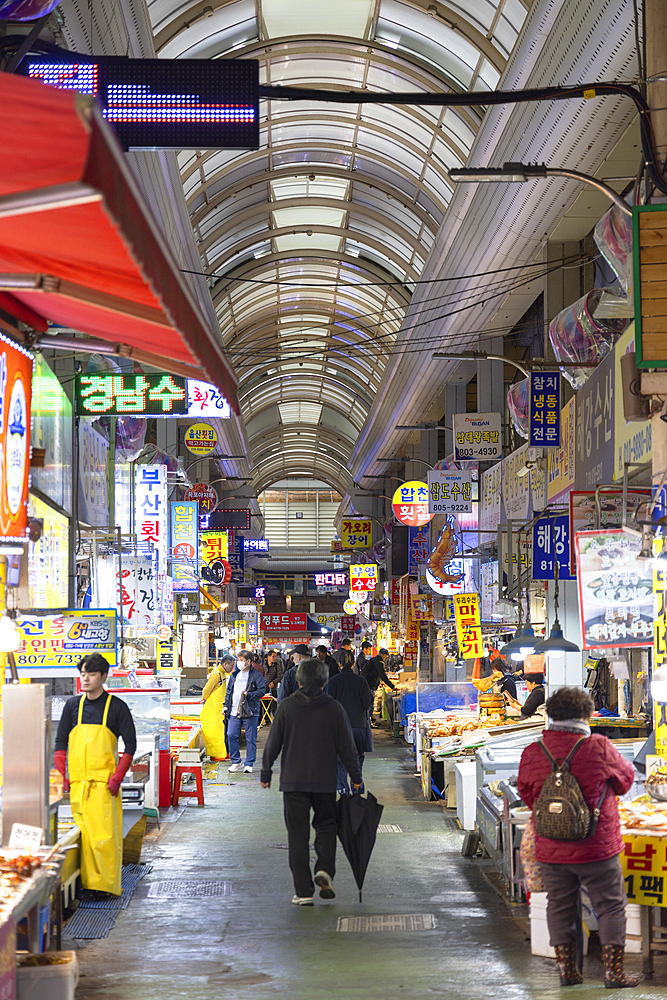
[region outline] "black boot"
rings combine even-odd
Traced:
[[[639,980],[628,976],[624,972],[624,946],[620,945],[603,945],[603,960],[605,971],[605,988],[611,989],[632,988],[639,986]]]
[[[576,946],[574,942],[555,946],[556,956],[558,966],[560,974],[560,986],[566,986],[579,985],[583,983],[583,976],[577,967],[576,958]]]

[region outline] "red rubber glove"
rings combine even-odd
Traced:
[[[133,759],[133,755],[125,752],[121,757],[115,772],[108,780],[108,789],[114,797],[118,795],[122,781],[130,767]]]
[[[63,792],[69,792],[70,788],[70,783],[67,777],[66,770],[67,751],[54,751],[54,767],[63,777]]]

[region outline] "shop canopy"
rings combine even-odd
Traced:
[[[158,228],[110,130],[92,98],[43,86],[40,82],[0,72],[0,133],[3,137],[3,154],[0,164],[0,308],[44,333],[48,321],[128,347],[128,354],[164,370],[171,370],[214,383],[238,413],[235,375],[224,354],[217,334],[204,318]]]

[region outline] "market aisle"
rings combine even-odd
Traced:
[[[527,938],[484,875],[485,863],[465,860],[460,855],[461,836],[436,804],[428,804],[418,797],[419,790],[406,749],[384,733],[376,741],[377,751],[367,758],[366,780],[385,807],[383,822],[400,826],[403,833],[380,833],[367,878],[362,906],[344,855],[339,850],[336,900],[306,908],[294,907],[286,851],[277,846],[286,843],[278,781],[268,793],[259,786],[259,775],[230,775],[222,764],[218,781],[236,783],[208,787],[206,809],[189,807],[179,821],[166,827],[157,844],[145,848],[143,859],[155,865],[107,940],[89,943],[79,954],[82,975],[77,1000],[103,997],[113,1000],[211,1000],[222,997],[307,1000],[443,997],[453,1000],[487,1000],[490,995],[506,998],[557,998],[560,994],[553,962],[530,956]],[[339,916],[434,914],[436,929],[410,932],[337,933]],[[166,880],[230,882],[234,893],[207,899],[161,899],[148,897],[149,885]],[[587,985],[586,996],[602,997],[601,970],[597,963]],[[658,987],[646,986],[632,992],[635,998],[665,995]]]

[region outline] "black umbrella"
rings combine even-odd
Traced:
[[[353,872],[359,891],[359,902],[362,903],[362,888],[366,872],[375,842],[378,827],[384,808],[369,791],[365,799],[359,793],[348,796],[341,796],[338,803],[338,835]]]

